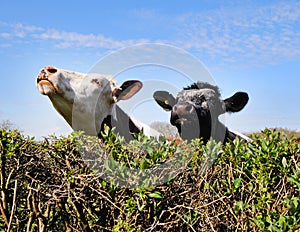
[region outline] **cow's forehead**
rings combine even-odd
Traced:
[[[67,86],[66,87],[64,92],[72,91],[77,95],[83,94],[84,96],[88,97],[101,92],[111,92],[115,87],[116,89],[116,82],[114,78],[112,76],[108,75],[95,74],[93,73],[88,74],[74,73],[66,72],[62,72],[60,76],[65,78],[60,78],[58,81],[59,87]]]
[[[177,101],[180,102],[190,101],[194,102],[198,100],[196,99],[200,99],[208,101],[215,101],[218,97],[218,95],[214,90],[206,88],[204,89],[197,89],[183,90],[177,94]]]
[[[113,76],[109,75],[100,74],[94,73],[88,73],[88,74],[73,72],[65,70],[61,70],[61,78],[64,78],[68,80],[68,82],[72,83],[73,82],[81,82],[85,84],[97,84],[99,88],[100,87],[105,87],[101,85],[110,83],[111,85],[116,86],[116,82]]]
[[[108,75],[94,74],[87,74],[87,76],[85,78],[87,83],[90,84],[97,86],[99,88],[107,88],[108,86],[111,87],[116,87],[116,81],[113,76]]]

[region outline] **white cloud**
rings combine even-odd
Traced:
[[[185,49],[192,52],[196,52],[197,56],[206,63],[210,63],[237,64],[251,65],[281,62],[282,60],[299,59],[300,55],[300,2],[269,3],[268,5],[259,5],[255,6],[247,1],[245,5],[241,4],[236,7],[233,3],[228,7],[224,6],[214,10],[178,15],[177,17],[165,15],[160,18],[160,24],[163,25],[164,20],[173,21],[172,25],[178,25],[173,31],[177,33],[170,41],[164,37],[155,40],[150,38],[144,39],[126,40],[108,37],[102,34],[85,34],[69,31],[63,31],[38,27],[33,25],[15,24],[10,24],[0,21],[0,29],[4,28],[3,32],[0,34],[1,44],[13,44],[14,38],[25,43],[31,39],[36,41],[49,43],[56,48],[64,49],[69,48],[98,48],[108,50],[113,50],[141,43],[157,42],[171,44]],[[137,11],[136,14],[142,14],[145,24],[154,16],[159,18],[159,12],[152,10]]]
[[[19,30],[25,32],[23,33],[30,32],[42,31],[45,30],[41,27],[34,26],[30,25],[25,25],[21,23],[18,23],[13,26],[15,30]]]
[[[25,25],[20,23],[16,24],[11,24],[0,22],[0,27],[4,28],[5,32],[0,33],[0,38],[6,39],[10,39],[10,41],[15,38],[18,39],[32,39],[44,41],[54,42],[54,46],[57,48],[82,47],[100,48],[109,49],[116,49],[124,47],[133,45],[139,43],[145,43],[150,41],[146,39],[132,40],[117,40],[110,38],[106,37],[101,34],[82,34],[75,32],[61,31],[54,29],[47,29],[30,25]]]
[[[4,44],[0,44],[0,47],[3,48],[8,48],[12,46],[11,44],[7,43],[2,43]]]
[[[7,39],[8,39],[12,36],[10,35],[12,34],[8,33],[3,32],[5,33],[0,33],[0,37]]]
[[[57,41],[56,47],[62,48],[73,47],[71,46],[82,47],[90,47],[110,49],[116,49],[142,42],[147,42],[147,40],[142,40],[144,39],[133,41],[135,40],[115,40],[111,38],[108,38],[100,34],[97,35],[93,34],[82,34],[74,32],[68,32],[51,29],[46,31],[41,34],[37,35],[38,38],[45,40],[52,40]]]
[[[0,29],[4,32],[0,33],[0,38],[7,39],[20,38],[24,38],[28,36],[32,36],[32,34],[43,30],[42,28],[33,26],[27,26],[20,23],[15,24],[11,24],[4,22],[0,21]]]
[[[181,23],[186,26],[180,28],[180,38],[176,43],[180,46],[197,52],[204,57],[210,60],[215,60],[222,61],[226,64],[229,60],[235,63],[255,64],[266,63],[271,63],[287,59],[300,58],[300,2],[293,3],[279,3],[272,5],[259,6],[250,8],[244,7],[220,9],[203,14],[188,14],[180,18]]]

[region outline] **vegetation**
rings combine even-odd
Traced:
[[[0,183],[1,187],[0,214],[0,227],[8,231],[238,231],[299,231],[300,227],[300,146],[295,138],[290,138],[276,130],[265,130],[261,133],[252,135],[253,143],[243,143],[237,140],[223,146],[212,141],[205,145],[199,140],[177,145],[162,138],[158,141],[137,134],[136,140],[127,144],[111,131],[106,130],[103,142],[99,142],[96,138],[85,136],[80,133],[74,133],[66,137],[50,137],[40,141],[24,136],[17,130],[0,129]],[[148,170],[157,171],[154,178]],[[173,165],[163,165],[169,162]]]
[[[14,129],[18,129],[16,125],[12,122],[10,120],[6,119],[7,120],[2,120],[0,123],[0,128],[8,130]]]

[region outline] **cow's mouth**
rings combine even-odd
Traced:
[[[47,78],[45,77],[38,77],[37,80],[37,84],[41,86],[44,85],[50,85],[54,87],[53,83]]]
[[[37,84],[42,85],[50,85],[48,84],[53,85],[51,81],[47,79],[38,79],[37,82]]]
[[[175,120],[174,123],[176,124],[183,125],[187,120],[187,118],[179,118]]]
[[[194,124],[197,123],[197,118],[194,117],[194,115],[187,115],[183,116],[181,115],[179,116],[175,114],[171,116],[171,120],[170,121],[172,125],[177,126],[189,126]]]
[[[55,94],[57,91],[55,87],[52,82],[51,82],[43,72],[41,72],[38,76],[36,80],[37,85],[39,90],[41,93],[42,94],[47,95],[51,94]]]

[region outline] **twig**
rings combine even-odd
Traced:
[[[19,181],[15,180],[14,192],[13,199],[13,203],[12,205],[10,218],[7,230],[8,231],[12,230],[10,229],[12,224],[12,220],[14,215],[16,204],[17,187],[18,182]]]
[[[177,213],[174,213],[183,221],[190,227],[192,231],[196,232],[196,230],[192,227],[193,226],[189,224],[182,216]]]
[[[211,222],[209,217],[207,217],[209,216],[205,214],[206,217],[209,223],[210,227],[212,230],[213,231],[215,232],[216,230],[215,231],[214,227]]]

